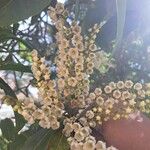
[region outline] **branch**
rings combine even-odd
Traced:
[[[31,50],[35,49],[34,48],[31,44],[24,40],[20,38],[13,36],[9,36],[1,38],[1,40],[7,40],[12,39],[22,43],[23,44],[28,48]]]

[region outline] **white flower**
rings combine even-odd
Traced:
[[[87,141],[83,144],[83,150],[94,150],[95,148],[95,143],[91,140]]]

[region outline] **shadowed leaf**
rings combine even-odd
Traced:
[[[9,141],[10,141],[14,140],[16,132],[13,122],[12,123],[11,119],[8,119],[8,118],[4,120],[1,120],[0,124],[0,128],[2,132],[3,137],[5,138]]]
[[[0,0],[0,26],[6,26],[10,25],[14,23],[17,23],[18,21],[23,20],[31,16],[35,15],[41,11],[50,4],[50,0]]]

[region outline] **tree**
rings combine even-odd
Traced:
[[[15,126],[11,119],[1,121],[0,126],[2,131],[2,135],[8,149],[68,149],[67,137],[69,136],[68,140],[71,145],[72,149],[78,149],[83,146],[87,150],[88,145],[95,146],[95,143],[91,139],[86,141],[82,136],[83,132],[75,132],[72,126],[76,126],[87,133],[93,133],[93,139],[97,138],[97,142],[96,147],[101,146],[105,149],[105,141],[99,136],[105,133],[101,132],[97,137],[97,128],[94,124],[101,126],[102,122],[105,122],[111,118],[115,119],[126,118],[137,109],[146,113],[149,115],[149,84],[145,84],[149,81],[149,74],[148,65],[149,59],[148,42],[149,28],[142,23],[146,21],[143,14],[147,11],[141,11],[135,22],[131,27],[129,22],[136,13],[135,2],[131,1],[95,0],[97,1],[73,0],[67,1],[64,6],[54,0],[50,2],[46,0],[42,1],[20,1],[0,0],[0,53],[1,57],[0,62],[0,68],[3,72],[4,76],[0,78],[0,87],[5,91],[1,93],[3,102],[11,105],[15,112]],[[33,91],[38,88],[41,94],[37,99]],[[26,132],[21,130],[27,123],[31,124]],[[148,0],[141,2],[135,1],[143,6],[147,6]],[[41,103],[41,99],[47,101],[53,101],[49,104]],[[124,95],[124,103],[117,100],[122,98],[121,94]],[[47,116],[47,110],[49,115],[43,119],[43,111]],[[89,127],[85,127],[85,119]],[[140,30],[145,26],[146,31]],[[74,139],[79,142],[73,144]],[[140,82],[133,85],[132,81],[136,82]],[[86,135],[86,139],[91,138]],[[28,100],[32,98],[35,101]],[[142,24],[139,28],[138,24]],[[95,39],[97,33],[97,40]]]

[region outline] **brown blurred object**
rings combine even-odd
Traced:
[[[103,131],[105,140],[108,145],[112,145],[119,149],[120,150],[150,150],[150,119],[144,115],[140,113],[136,113],[131,116],[130,119],[126,119],[116,120],[117,121],[112,120],[108,121],[103,124]]]

